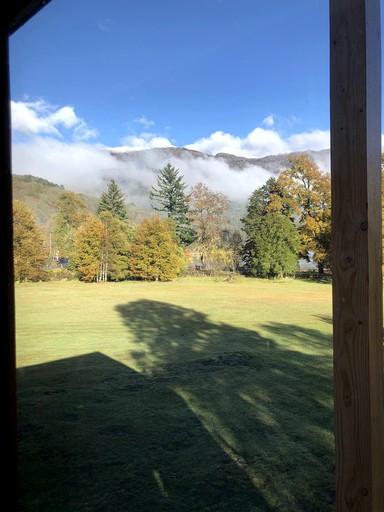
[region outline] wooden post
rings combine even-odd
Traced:
[[[330,0],[330,59],[332,215],[333,273],[334,371],[336,474],[336,490],[337,512],[357,511],[384,512],[384,437],[382,333],[383,329],[381,219],[381,63],[380,0]]]
[[[2,418],[0,423],[1,455],[1,468],[0,487],[1,501],[6,507],[9,512],[15,512],[19,511],[18,494],[17,457],[17,407],[15,321],[14,275],[13,264],[13,225],[11,155],[10,81],[9,72],[9,36],[51,0],[15,0],[7,5],[0,17],[0,208],[1,230],[0,271],[0,302],[2,309],[0,353],[0,407]]]
[[[13,255],[12,190],[10,128],[9,66],[8,47],[8,37],[6,21],[3,16],[0,25],[0,177],[0,209],[1,231],[0,270],[0,302],[2,310],[0,354],[0,396],[2,417],[1,422],[1,501],[12,512],[18,510],[17,497],[16,426],[16,390],[14,292]]]

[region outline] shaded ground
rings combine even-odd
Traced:
[[[156,301],[140,300],[133,303],[119,305],[117,309],[130,333],[134,333],[136,347],[126,344],[129,357],[134,356],[141,374],[98,352],[18,370],[19,402],[19,443],[21,512],[121,511],[148,512],[176,511],[184,512],[333,511],[332,363],[329,353],[330,339],[319,331],[276,323],[262,326],[271,337],[261,336],[256,332],[213,323],[202,313]],[[286,332],[304,346],[310,346],[327,355],[311,355],[283,349],[273,340],[283,337]]]

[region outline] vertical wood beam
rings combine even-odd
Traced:
[[[383,313],[381,259],[381,62],[380,0],[330,0],[330,71],[331,139],[333,284],[334,380],[336,473],[336,499],[338,512],[356,511],[384,512],[384,422],[383,399]]]
[[[2,309],[0,350],[0,382],[1,438],[1,500],[11,512],[18,510],[17,486],[16,403],[15,337],[14,300],[13,245],[12,195],[11,156],[10,131],[10,98],[9,73],[8,29],[5,15],[0,18],[0,209],[1,231],[0,270],[0,302]]]

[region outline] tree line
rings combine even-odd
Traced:
[[[31,209],[19,200],[14,200],[14,261],[15,281],[32,281],[49,279],[52,274],[49,263],[52,259],[66,262],[67,271],[82,281],[91,282],[119,281],[129,279],[156,280],[171,280],[189,268],[212,272],[225,269],[230,272],[242,272],[248,275],[268,278],[291,275],[297,271],[299,257],[317,262],[320,273],[331,267],[331,198],[330,175],[322,172],[306,154],[291,157],[289,167],[254,191],[249,198],[245,214],[241,220],[241,230],[231,229],[226,215],[230,208],[229,198],[222,193],[213,191],[200,181],[189,190],[180,171],[170,164],[158,171],[156,185],[148,192],[154,214],[136,224],[129,219],[124,195],[113,178],[108,184],[106,191],[102,193],[95,213],[90,213],[81,197],[72,192],[63,191],[58,200],[51,242],[47,248]]]

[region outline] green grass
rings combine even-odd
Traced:
[[[168,283],[109,283],[96,285],[68,282],[24,284],[16,286],[20,497],[21,511],[55,512],[88,511],[179,512],[333,511],[334,491],[331,312],[331,285],[297,280],[266,281],[240,278],[230,282],[211,278],[185,278]]]

